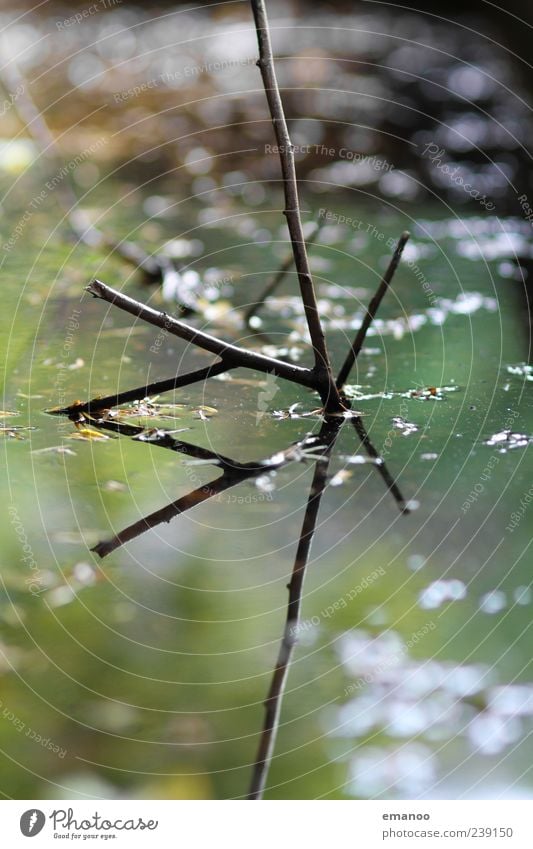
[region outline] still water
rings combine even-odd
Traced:
[[[55,7],[14,23],[7,3],[1,26],[8,26],[6,56],[15,56],[60,143],[61,163],[45,162],[18,113],[17,86],[0,106],[4,138],[0,141],[2,311],[2,461],[4,462],[0,586],[0,749],[3,787],[15,798],[238,798],[246,794],[263,707],[285,617],[287,585],[313,472],[313,461],[296,462],[244,483],[161,525],[101,561],[90,549],[101,540],[219,474],[211,465],[104,431],[94,435],[44,410],[201,368],[209,356],[130,318],[84,293],[93,276],[171,314],[176,308],[173,289],[148,285],[113,253],[77,243],[58,203],[68,169],[81,205],[110,239],[132,239],[149,252],[161,249],[181,263],[202,315],[189,321],[233,342],[309,365],[309,348],[294,276],[290,272],[252,330],[242,320],[246,309],[287,255],[287,233],[282,224],[278,162],[264,147],[273,139],[255,63],[255,37],[245,4],[231,4],[207,17],[202,8],[150,17],[141,7],[112,10],[66,27]],[[352,403],[413,511],[402,516],[349,426],[342,427],[322,505],[304,592],[301,627],[284,706],[267,798],[487,798],[532,796],[530,737],[533,726],[529,530],[532,498],[529,458],[533,433],[528,313],[515,259],[530,260],[530,225],[509,186],[529,191],[530,164],[522,151],[532,126],[508,52],[473,30],[379,10],[339,13],[335,27],[320,6],[299,23],[298,55],[278,61],[298,159],[304,220],[323,225],[310,252],[324,326],[335,365],[340,365],[391,254],[391,245],[405,228],[413,236],[349,381]],[[242,369],[130,409],[127,421],[147,427],[179,431],[178,436],[242,462],[269,456],[319,428],[318,399],[306,390]],[[274,5],[276,53],[287,57],[296,52],[292,29],[298,6]],[[480,195],[472,197],[441,166],[440,149],[452,171],[457,161]]]

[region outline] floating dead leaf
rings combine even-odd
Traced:
[[[101,442],[109,440],[111,437],[95,429],[75,423],[77,431],[69,436],[68,438],[84,441],[99,441]]]
[[[20,414],[16,411],[11,411],[1,410],[0,413],[0,418],[5,418],[18,415]]]

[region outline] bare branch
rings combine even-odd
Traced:
[[[168,523],[176,516],[183,513],[234,485],[239,481],[230,480],[229,476],[221,475],[219,478],[190,492],[166,506],[144,517],[121,531],[113,537],[107,540],[101,541],[95,546],[91,550],[98,554],[100,558],[104,558],[120,547],[150,530],[163,522]]]
[[[345,383],[365,340],[366,335],[371,324],[376,314],[378,308],[388,288],[399,263],[404,248],[410,236],[409,232],[405,231],[401,236],[396,247],[392,258],[375,294],[370,302],[361,326],[355,338],[351,348],[339,372],[336,382],[338,389],[341,390]]]
[[[161,447],[206,461],[222,469],[224,473],[212,481],[199,487],[166,506],[142,518],[107,540],[101,541],[92,549],[102,558],[151,529],[164,522],[168,523],[176,516],[187,511],[214,496],[247,480],[280,468],[291,462],[298,462],[303,460],[305,456],[304,452],[309,436],[285,449],[262,460],[242,463],[180,440],[176,440],[170,433],[164,431],[144,432],[140,427],[103,420],[93,420],[92,424],[101,429],[121,432],[130,436],[135,432],[135,440]],[[339,418],[334,426],[338,429],[342,426],[343,420]]]
[[[162,312],[157,311],[110,287],[95,279],[86,289],[91,294],[167,332],[219,356],[227,369],[241,367],[249,368],[266,373],[270,373],[308,388],[318,389],[316,376],[311,370],[226,343]]]
[[[326,373],[331,384],[330,395],[330,406],[336,399],[336,390],[331,373],[331,367],[325,339],[318,311],[313,283],[306,248],[300,212],[293,146],[289,134],[275,71],[267,15],[264,0],[251,0],[257,35],[260,58],[257,63],[261,73],[279,150],[285,197],[285,214],[290,235],[297,274],[308,327],[314,351],[316,371]],[[338,407],[342,406],[338,398]]]
[[[372,443],[360,417],[352,417],[351,421],[367,453],[375,461],[375,466],[402,513],[407,514],[411,512],[395,480],[389,471],[383,459]]]
[[[322,496],[326,487],[330,456],[344,421],[331,419],[324,423],[319,435],[320,441],[325,440],[327,445],[323,450],[324,461],[317,461],[306,508],[291,578],[288,588],[289,596],[285,626],[277,661],[265,705],[265,719],[253,771],[248,800],[257,800],[262,798],[268,773],[272,759],[279,722],[283,695],[294,648],[296,643],[301,609],[303,585]]]
[[[123,404],[141,400],[147,397],[187,386],[193,383],[199,382],[229,370],[227,366],[222,360],[204,368],[168,379],[154,382],[124,392],[102,397],[98,397],[82,403],[78,402],[64,408],[51,408],[44,412],[53,415],[66,415],[70,417],[85,413],[91,414]]]

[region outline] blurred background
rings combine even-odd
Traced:
[[[122,438],[95,437],[43,412],[47,408],[132,387],[208,364],[208,355],[85,296],[83,287],[95,276],[162,310],[177,311],[176,291],[147,280],[113,250],[81,241],[70,226],[82,214],[111,241],[128,240],[174,261],[197,306],[191,322],[231,341],[307,364],[308,340],[292,271],[251,331],[242,316],[289,251],[275,139],[256,62],[256,38],[248,2],[206,4],[103,2],[1,3],[0,214],[3,307],[0,318],[3,359],[2,459],[5,465],[0,598],[0,791],[6,798],[237,798],[245,796],[285,614],[286,590],[312,474],[312,464],[293,464],[258,482],[250,481],[141,537],[101,562],[89,549],[96,542],[215,476],[214,468]],[[265,798],[530,798],[533,683],[529,648],[532,604],[528,527],[533,494],[527,462],[532,434],[529,303],[533,211],[531,165],[531,10],[514,3],[419,4],[420,9],[379,2],[269,2],[276,66],[296,156],[305,228],[323,225],[309,253],[333,361],[340,364],[402,229],[413,233],[399,270],[351,377],[350,394],[371,436],[414,510],[401,517],[376,470],[346,427],[338,445],[309,566],[301,628]],[[188,430],[184,438],[240,460],[259,459],[318,429],[317,399],[305,391],[245,370],[157,399],[173,406],[135,416],[142,424]],[[64,188],[70,184],[76,197],[65,209]]]

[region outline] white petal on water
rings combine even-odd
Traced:
[[[469,724],[467,734],[469,741],[473,748],[484,755],[494,755],[500,753],[509,745],[521,737],[521,725],[518,719],[512,718],[504,718],[488,712],[484,712],[476,715]]]
[[[531,601],[532,595],[531,588],[527,586],[518,586],[514,591],[513,596],[516,603],[520,605],[528,605]]]
[[[494,614],[500,612],[506,607],[507,601],[505,593],[498,590],[493,590],[483,595],[480,601],[480,608],[484,613]]]
[[[407,564],[409,569],[413,571],[417,571],[421,569],[425,565],[427,561],[424,555],[419,554],[410,555],[407,559]]]
[[[507,716],[524,716],[533,714],[533,685],[505,685],[492,688],[490,692],[488,701],[490,709],[495,713]]]

